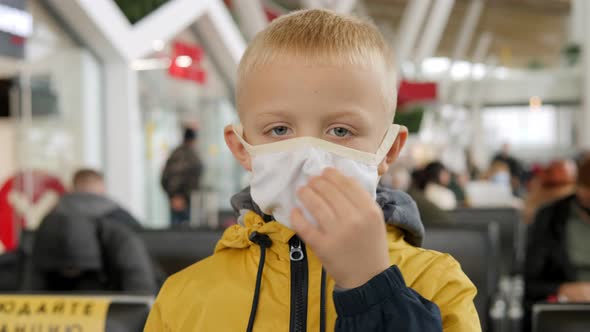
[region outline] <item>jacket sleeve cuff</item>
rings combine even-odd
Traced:
[[[406,287],[403,277],[397,266],[393,265],[386,270],[374,277],[365,284],[356,288],[345,290],[334,290],[333,297],[338,316],[353,316],[367,311],[374,306],[397,294]]]

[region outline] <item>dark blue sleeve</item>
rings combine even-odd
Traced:
[[[348,290],[335,290],[333,296],[338,316],[335,329],[336,332],[385,331],[430,332],[437,332],[442,331],[442,320],[439,309],[435,304],[425,299],[413,290],[407,287],[400,271],[395,265],[375,277],[360,287]]]

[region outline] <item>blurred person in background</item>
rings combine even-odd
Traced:
[[[468,178],[472,179],[476,179],[480,177],[480,170],[475,161],[475,159],[472,153],[469,149],[465,149],[466,172],[467,172]]]
[[[466,196],[465,189],[470,180],[470,176],[469,173],[453,173],[451,176],[451,180],[449,184],[449,188],[455,195],[457,202],[457,206],[465,206]]]
[[[203,169],[203,165],[195,149],[197,137],[197,131],[191,128],[185,128],[184,132],[183,143],[172,152],[165,165],[162,175],[161,184],[169,199],[171,212],[171,225],[175,226],[189,223],[191,214],[190,207],[190,202],[191,194],[199,190],[200,186],[200,180]]]
[[[526,286],[525,300],[528,307],[536,302],[550,300],[556,300],[562,302],[590,302],[590,158],[580,165],[575,193],[557,201],[539,210],[529,232],[526,256],[525,276]]]
[[[412,181],[410,172],[406,167],[400,166],[392,167],[390,171],[383,175],[380,182],[381,185],[392,189],[406,192],[410,187]]]
[[[454,224],[449,214],[427,199],[422,191],[417,188],[415,184],[422,175],[421,171],[414,171],[411,174],[407,168],[400,166],[394,166],[391,171],[390,171],[383,176],[381,180],[381,185],[390,188],[408,193],[416,203],[423,224],[425,228],[438,225],[449,225]]]
[[[492,158],[492,165],[496,162],[501,162],[506,164],[508,168],[509,176],[509,184],[511,185],[513,192],[516,196],[521,196],[521,184],[523,179],[524,173],[524,169],[520,161],[512,156],[510,153],[510,145],[506,143],[502,145],[501,151]]]
[[[509,167],[506,163],[500,160],[493,160],[487,171],[482,176],[480,180],[472,181],[465,186],[466,200],[466,205],[475,208],[492,208],[509,207],[517,209],[522,209],[522,200],[515,196],[511,184],[511,177]]]
[[[529,193],[524,202],[523,217],[523,221],[528,224],[532,223],[538,209],[549,203],[571,195],[575,192],[577,174],[578,170],[575,162],[571,160],[558,160],[551,163],[544,169],[539,172],[531,181],[529,187]]]
[[[499,185],[508,186],[506,187],[511,187],[511,175],[509,165],[505,161],[494,159],[491,163],[488,169],[482,176],[483,179]]]
[[[425,196],[424,191],[419,188],[420,184],[423,180],[423,170],[414,170],[411,175],[412,183],[407,192],[415,201],[419,211],[424,226],[427,230],[430,226],[443,225],[451,225],[454,223],[452,218],[447,212],[431,201]]]
[[[399,166],[395,166],[381,178],[381,185],[390,188],[408,193],[416,203],[423,225],[427,230],[430,226],[445,225],[449,225],[453,224],[453,220],[449,214],[427,199],[422,191],[417,188],[415,184],[422,175],[421,171],[415,171],[410,173],[407,168]]]
[[[63,196],[56,207],[44,218],[35,235],[31,257],[32,268],[25,283],[25,289],[36,291],[117,291],[137,293],[154,294],[157,290],[157,279],[154,267],[146,248],[134,231],[140,227],[138,222],[126,211],[116,203],[105,196],[105,186],[102,174],[90,169],[83,169],[75,173],[73,180],[73,191]]]
[[[430,162],[420,173],[415,174],[415,181],[417,189],[423,192],[425,198],[443,210],[454,210],[457,206],[457,200],[455,194],[449,188],[451,180],[451,174],[442,163],[438,161]]]

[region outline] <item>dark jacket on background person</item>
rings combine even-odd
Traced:
[[[145,246],[134,230],[140,227],[135,219],[110,199],[99,195],[84,193],[72,193],[64,196],[57,206],[44,219],[36,232],[33,247],[30,279],[25,282],[25,289],[39,291],[113,291],[120,292],[154,294],[158,288],[155,269]]]
[[[537,212],[534,223],[529,226],[525,263],[525,290],[524,303],[525,313],[523,321],[523,332],[531,331],[531,312],[534,303],[547,301],[551,297],[556,297],[561,284],[576,281],[576,271],[569,258],[567,246],[566,229],[571,210],[572,204],[576,199],[575,194],[554,202],[544,207]]]
[[[549,296],[556,295],[561,284],[576,281],[576,271],[570,261],[567,249],[566,228],[572,204],[576,198],[575,194],[554,202],[539,210],[533,223],[528,230],[525,271],[525,281],[526,287],[525,298],[527,302],[532,303],[546,300]]]
[[[198,155],[190,144],[183,144],[173,151],[166,163],[161,178],[161,184],[168,197],[173,197],[179,195],[183,197],[187,203],[190,202],[191,193],[198,190],[200,185],[200,180],[203,167],[202,163]]]
[[[415,204],[410,197],[401,192],[379,188],[376,201],[381,207],[387,227],[391,267],[361,286],[353,289],[335,289],[335,280],[322,273],[322,264],[313,251],[300,242],[293,231],[264,215],[252,200],[248,188],[232,198],[233,209],[240,214],[240,224],[227,229],[218,243],[213,255],[170,277],[163,287],[153,307],[144,331],[149,332],[172,331],[178,332],[199,331],[244,331],[253,318],[253,331],[286,331],[300,324],[308,331],[335,331],[339,332],[366,331],[450,332],[481,331],[479,320],[473,302],[476,292],[475,287],[462,271],[458,263],[448,255],[420,248],[424,232]],[[298,242],[305,260],[298,262],[290,261],[290,248]],[[252,306],[253,295],[261,298],[257,306]],[[255,287],[257,279],[261,281],[261,288]],[[298,302],[299,295],[288,295],[301,294],[303,301]]]

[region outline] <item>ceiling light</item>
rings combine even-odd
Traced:
[[[192,64],[192,58],[188,56],[184,55],[176,57],[175,62],[176,66],[183,68],[187,68],[191,66]]]

